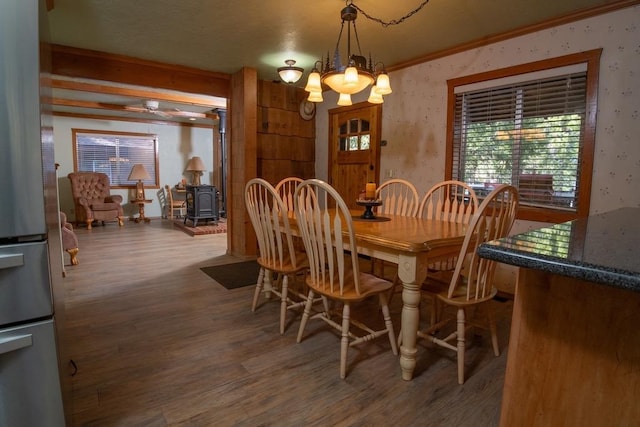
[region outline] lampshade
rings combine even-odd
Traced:
[[[339,99],[337,103],[337,105],[344,106],[348,106],[352,105],[351,95],[347,93],[340,93],[339,95]]]
[[[206,168],[201,158],[197,156],[194,156],[194,157],[190,159],[187,165],[186,170],[189,171],[194,171],[201,172],[205,170],[206,170]]]
[[[378,89],[376,85],[375,85],[373,86],[372,86],[368,100],[369,103],[378,104],[383,103],[383,99],[382,94],[376,89]]]
[[[201,185],[200,177],[202,173],[206,168],[201,158],[196,156],[190,159],[185,170],[193,172],[192,185],[197,185],[197,186]]]
[[[308,101],[315,102],[322,102],[323,100],[322,92],[320,90],[318,91],[311,91],[308,97]]]
[[[386,95],[392,93],[392,89],[391,88],[388,74],[384,70],[378,74],[376,81],[375,88],[376,86],[376,92],[381,95]]]
[[[128,177],[129,182],[130,181],[139,181],[146,180],[150,179],[150,176],[144,167],[143,164],[134,164],[132,168]]]
[[[297,61],[288,58],[285,62],[287,66],[278,68],[278,73],[281,79],[288,84],[292,84],[298,81],[301,77],[303,73],[304,69],[299,67],[295,67],[294,65]]]

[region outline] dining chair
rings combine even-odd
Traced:
[[[499,356],[499,349],[495,322],[491,310],[491,302],[497,293],[497,288],[492,284],[496,262],[481,258],[477,254],[477,249],[482,243],[507,236],[514,222],[519,203],[518,191],[514,186],[503,184],[495,188],[483,201],[471,219],[453,271],[448,271],[448,280],[444,280],[444,276],[427,277],[423,285],[423,290],[432,294],[442,303],[455,309],[457,315],[445,317],[425,330],[417,332],[418,336],[457,353],[458,379],[459,384],[464,384],[465,331],[472,327],[487,327],[468,317],[470,309],[482,308],[486,310],[494,355]],[[452,324],[458,325],[452,333],[447,327]],[[443,333],[448,334],[440,338]]]
[[[184,200],[178,200],[174,199],[173,190],[169,185],[165,185],[165,189],[168,201],[167,206],[167,217],[172,220],[177,217],[178,219],[186,214],[186,204]],[[177,216],[174,214],[177,210]]]
[[[407,216],[415,216],[417,212],[419,204],[419,195],[414,185],[409,181],[402,179],[391,179],[381,184],[376,190],[375,197],[382,201],[382,205],[376,208],[376,212],[381,215],[385,214]],[[372,257],[371,262],[371,272],[376,274],[376,267],[378,270],[377,275],[384,278],[385,262]]]
[[[409,181],[401,179],[391,179],[381,184],[376,190],[376,199],[382,200],[382,205],[376,209],[378,214],[388,214],[406,216],[415,216],[419,206],[419,195],[414,185]]]
[[[464,224],[469,224],[470,220],[472,216],[478,208],[478,199],[473,188],[463,182],[455,180],[446,180],[436,184],[430,188],[422,199],[419,206],[417,216],[426,219],[434,219]],[[446,271],[455,269],[456,264],[458,257],[457,253],[434,260],[430,260],[428,267],[429,274],[433,274],[440,271]],[[431,324],[435,323],[438,317],[439,305],[437,299],[434,299],[431,311]]]
[[[295,283],[298,274],[303,273],[308,266],[306,254],[295,249],[293,242],[289,221],[284,204],[272,185],[259,177],[248,181],[245,187],[245,201],[247,210],[258,241],[259,255],[257,261],[260,266],[257,282],[252,303],[252,311],[255,312],[260,294],[264,289],[267,299],[272,293],[280,297],[280,320],[279,327],[280,333],[284,334],[286,319],[286,311],[302,307],[307,299],[304,292],[289,288],[289,278]],[[272,280],[275,273],[276,281]]]
[[[320,319],[341,332],[340,377],[345,379],[348,348],[384,335],[388,337],[393,354],[397,356],[397,347],[388,305],[387,294],[392,285],[391,282],[360,271],[353,222],[347,205],[335,189],[323,181],[316,179],[309,179],[299,184],[294,195],[295,212],[298,230],[302,238],[309,261],[309,272],[306,278],[309,293],[297,336],[297,342],[301,342],[307,322],[310,318]],[[365,324],[363,320],[352,318],[351,306],[374,296],[378,296],[384,322],[384,328],[376,330]],[[324,311],[311,314],[312,302],[316,293],[342,306],[341,320],[334,320],[339,314],[330,312],[326,303]],[[357,334],[351,329],[352,325],[362,333]]]
[[[298,177],[287,177],[278,182],[275,187],[276,192],[279,194],[287,211],[292,212],[294,211],[294,207],[293,198],[296,187],[304,180]]]

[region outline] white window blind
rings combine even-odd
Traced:
[[[457,92],[455,96],[455,106],[452,169],[453,178],[471,184],[480,197],[489,192],[496,183],[511,183],[519,189],[522,205],[528,205],[576,211],[579,192],[579,169],[585,122],[587,73],[582,71],[563,75],[475,90]]]
[[[112,187],[123,187],[135,185],[137,181],[129,181],[128,177],[133,165],[139,163],[143,165],[151,178],[142,182],[148,186],[158,186],[157,178],[157,136],[153,134],[121,133],[111,133],[96,131],[74,129],[75,159],[76,171],[102,172],[108,175]]]

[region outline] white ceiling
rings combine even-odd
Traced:
[[[51,43],[231,74],[246,66],[257,69],[259,80],[278,80],[276,68],[284,65],[285,59],[294,59],[305,71],[301,85],[315,62],[334,50],[341,24],[340,11],[350,1],[338,0],[307,1],[261,0],[54,0],[54,9],[47,13]],[[430,0],[423,8],[400,24],[385,27],[359,13],[356,23],[363,54],[384,63],[388,69],[397,68],[457,47],[481,42],[504,34],[562,18],[575,12],[588,13],[592,8],[639,3],[629,0]],[[387,21],[402,18],[421,5],[424,0],[353,0],[355,5],[372,17]],[[101,100],[108,103],[141,104],[142,99],[112,99]],[[178,108],[185,111],[195,111],[194,106],[172,105],[161,102],[161,108]],[[74,95],[56,92],[53,97]]]

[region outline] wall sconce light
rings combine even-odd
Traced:
[[[201,158],[197,156],[190,159],[186,167],[186,171],[191,171],[193,174],[192,185],[198,186],[201,185],[201,180],[200,178],[206,168]]]
[[[136,200],[145,200],[144,183],[141,181],[150,179],[150,176],[146,170],[143,164],[134,164],[132,168],[128,177],[128,181],[137,181],[136,186],[136,191],[135,196]]]

